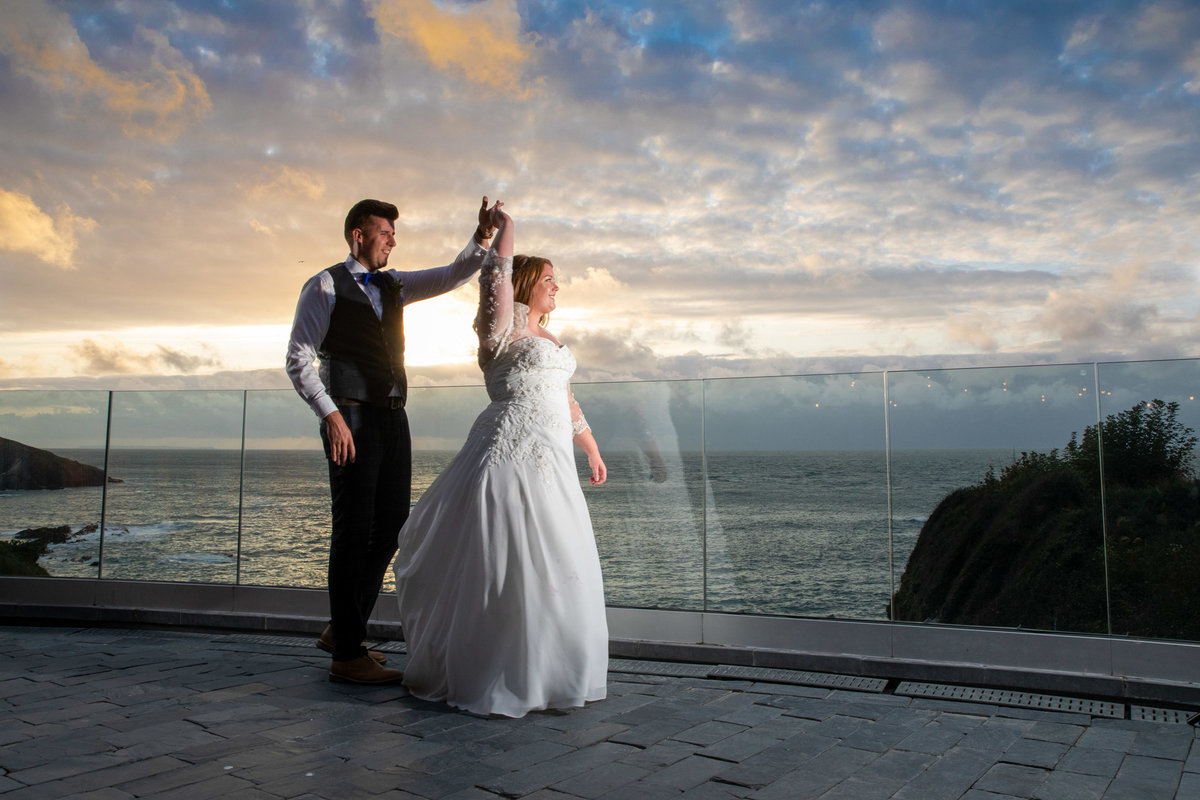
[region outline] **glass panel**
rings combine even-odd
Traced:
[[[99,528],[103,498],[104,449],[107,421],[108,391],[2,391],[0,399],[0,574],[22,574],[96,578],[99,565]]]
[[[707,550],[708,608],[713,610],[873,619],[885,618],[889,592],[886,477],[882,374],[716,380],[705,383],[705,440],[708,479]]]
[[[101,572],[103,578],[138,580],[233,583],[236,576],[243,392],[188,391],[114,392],[108,474],[120,483],[111,483],[107,500]]]
[[[415,504],[462,447],[475,419],[487,406],[489,402],[485,388],[481,386],[464,387],[432,387],[410,388],[406,408],[408,414],[413,445],[412,505]],[[384,578],[383,593],[395,595],[394,576],[390,568]]]
[[[244,465],[239,583],[247,584],[325,589],[330,525],[330,497],[327,462],[322,446],[317,417],[293,390],[247,392],[246,402],[246,449]]]
[[[593,431],[609,473],[604,486],[592,487],[588,482],[589,470],[584,455],[576,449],[578,471],[589,508],[602,565],[607,605],[619,606],[700,610],[704,608],[702,466],[700,451],[700,381],[591,384],[574,385],[573,391]]]
[[[897,572],[896,619],[1034,629],[1103,632],[1107,630],[1098,472],[1065,457],[1073,433],[1080,433],[1096,419],[1094,371],[1089,364],[888,373],[895,567]]]
[[[1112,627],[1113,634],[1177,639],[1200,640],[1200,616],[1195,612],[1200,602],[1200,485],[1197,481],[1196,439],[1200,424],[1200,360],[1141,362],[1099,365],[1103,452]]]

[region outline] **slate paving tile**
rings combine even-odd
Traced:
[[[77,775],[89,773],[125,763],[123,758],[108,753],[99,753],[78,756],[56,757],[44,762],[39,762],[22,769],[10,769],[8,777],[26,786],[60,780]]]
[[[515,771],[537,763],[550,760],[576,751],[576,749],[559,743],[548,741],[540,741],[505,751],[483,762],[488,765]]]
[[[1007,707],[1001,706],[997,708],[996,717],[1003,718],[1020,719],[1035,722],[1087,725],[1092,721],[1090,715],[1067,712],[1016,707]]]
[[[788,717],[780,715],[780,716],[754,725],[754,730],[758,733],[773,737],[782,741],[804,732],[812,730],[819,723],[815,720],[803,719],[795,717]]]
[[[1184,772],[1181,777],[1176,797],[1180,798],[1200,798],[1200,773],[1190,772]]]
[[[595,800],[679,800],[686,795],[673,787],[650,784],[639,782],[636,787],[636,794],[631,796],[628,787],[622,787],[599,797]],[[563,798],[555,798],[555,800],[563,800]]]
[[[654,772],[645,779],[645,783],[668,786],[681,790],[693,788],[707,781],[727,767],[727,763],[697,755],[692,755],[663,769]]]
[[[779,719],[784,714],[782,709],[761,704],[757,699],[753,703],[734,709],[722,708],[721,713],[714,717],[714,721],[725,722],[749,726],[754,726],[770,720]]]
[[[1083,733],[1075,745],[1082,748],[1110,750],[1124,752],[1128,751],[1137,735],[1137,731],[1094,725]]]
[[[936,754],[944,753],[959,743],[966,735],[963,731],[945,724],[939,719],[914,732],[894,744],[896,748],[902,750]]]
[[[752,791],[742,787],[710,780],[705,783],[684,792],[677,796],[686,800],[743,800],[752,796]]]
[[[445,761],[445,755],[456,750],[453,744],[442,742],[431,742],[415,737],[399,734],[395,734],[388,747],[357,760],[368,768],[383,769],[401,767],[419,770],[426,764],[435,764]]]
[[[651,768],[662,768],[678,762],[696,753],[698,747],[686,743],[670,740],[666,740],[642,749],[636,749],[619,760],[624,763]]]
[[[915,778],[904,785],[893,797],[897,800],[939,800],[949,798],[955,800],[967,792],[970,788],[994,763],[994,755],[975,750],[954,748],[939,758]]]
[[[675,734],[671,738],[680,741],[703,746],[714,744],[749,729],[745,726],[731,723],[712,721],[711,720]]]
[[[846,747],[836,746],[816,755],[801,767],[788,772],[753,795],[756,800],[802,800],[819,797],[852,775],[858,769],[878,758],[878,754]]]
[[[1123,751],[1107,749],[1084,748],[1076,747],[1065,754],[1056,767],[1059,771],[1084,774],[1112,778],[1117,772],[1126,755]]]
[[[1013,745],[1034,724],[1027,721],[1022,721],[997,718],[993,718],[967,733],[956,747],[968,749],[978,749],[985,752],[1003,752]]]
[[[843,744],[850,747],[882,753],[892,749],[896,744],[909,736],[913,731],[912,727],[896,724],[874,723],[861,725],[843,737]]]
[[[705,747],[699,753],[707,757],[735,763],[739,762],[778,744],[779,740],[773,736],[765,735],[752,728]]]
[[[1111,781],[1109,777],[1066,772],[1058,769],[1048,775],[1032,796],[1036,800],[1094,800],[1103,796]]]
[[[1191,772],[1200,773],[1200,739],[1193,738],[1184,768],[1186,772]]]
[[[231,775],[232,771],[225,769],[223,765],[212,763],[194,765],[181,762],[177,768],[159,770],[151,774],[131,777],[125,780],[112,782],[110,785],[139,797],[152,794],[182,792],[185,788],[191,791],[190,787],[205,784],[214,779]],[[251,785],[245,778],[237,777],[237,785]],[[207,790],[201,789],[201,793]]]
[[[843,705],[824,698],[817,698],[786,696],[775,696],[763,703],[771,707],[784,709],[784,716],[801,717],[818,721],[822,721],[839,713]]]
[[[1038,722],[1024,734],[1024,738],[1031,740],[1054,742],[1069,745],[1075,744],[1086,728],[1084,725],[1057,723]]]
[[[578,750],[551,760],[538,763],[480,783],[481,787],[500,794],[519,797],[550,786],[599,766],[619,760],[633,748],[606,742],[582,750]]]
[[[992,766],[972,787],[997,794],[1005,794],[1020,797],[1032,797],[1044,781],[1049,773],[1048,769],[1008,763],[999,763]]]
[[[443,796],[444,800],[497,800],[495,794],[471,785],[470,787]],[[393,790],[378,797],[384,800],[413,800],[421,797],[402,790]]]
[[[689,729],[694,726],[692,721],[673,718],[664,718],[652,719],[642,723],[629,723],[625,714],[615,720],[628,729],[610,737],[609,742],[631,745],[638,747],[647,747]]]
[[[862,728],[870,723],[860,718],[845,716],[838,714],[823,720],[811,730],[813,734],[832,738],[843,739],[856,733]]]
[[[1193,740],[1190,730],[1181,725],[1177,726],[1162,725],[1159,730],[1138,732],[1128,751],[1131,755],[1148,756],[1182,761],[1187,759]]]
[[[651,770],[618,761],[602,765],[552,785],[550,788],[572,796],[592,800],[631,784],[651,774]],[[636,796],[637,790],[630,787],[629,796]]]
[[[813,757],[837,745],[837,740],[803,734],[799,734],[719,772],[715,777],[721,781],[755,788],[764,787],[791,771],[798,765],[807,764]]]
[[[1148,797],[1174,797],[1182,775],[1182,761],[1178,761],[1135,755],[1127,755],[1109,787],[1109,793],[1134,792],[1141,792]]]
[[[590,727],[564,730],[558,738],[551,740],[558,743],[577,748],[586,747],[601,741],[608,741],[614,736],[627,730],[626,726],[609,723],[601,723]]]
[[[790,696],[828,699],[831,693],[830,689],[823,687],[809,686],[794,684],[780,684],[756,682],[746,691],[765,694],[771,696]]]
[[[1067,745],[1055,742],[1040,741],[1024,738],[1015,742],[1004,751],[1003,761],[1007,763],[1044,768],[1053,768],[1061,759],[1069,749]]]

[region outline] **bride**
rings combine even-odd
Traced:
[[[568,386],[576,364],[571,352],[543,327],[556,305],[557,286],[552,263],[541,257],[513,255],[513,222],[498,202],[491,210],[491,224],[499,229],[480,276],[480,301],[475,326],[479,339],[478,358],[491,402],[475,422],[462,449],[421,498],[401,532],[395,567],[396,588],[408,655],[404,683],[416,697],[448,704],[475,714],[520,717],[533,710],[579,706],[606,696],[608,638],[601,572],[591,524],[571,449],[572,440],[586,453],[593,486],[605,483],[606,469],[593,436]]]

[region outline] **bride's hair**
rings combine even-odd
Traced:
[[[544,257],[518,254],[513,257],[513,267],[512,280],[514,292],[514,300],[523,304],[528,305],[533,288],[539,280],[545,266],[551,264],[550,260]],[[549,323],[549,314],[543,314],[537,323],[543,327]]]

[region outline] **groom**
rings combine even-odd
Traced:
[[[449,266],[407,272],[385,269],[395,245],[396,205],[369,199],[356,203],[345,218],[344,233],[350,256],[309,279],[300,291],[285,364],[295,389],[317,415],[330,475],[332,520],[328,573],[330,622],[316,644],[332,654],[329,680],[365,684],[395,683],[403,679],[403,672],[385,667],[385,655],[365,648],[366,629],[387,569],[396,551],[398,534],[409,513],[411,493],[411,440],[405,408],[407,382],[404,370],[403,306],[445,293],[466,283],[480,268],[491,236],[487,200],[484,196],[474,237]]]

